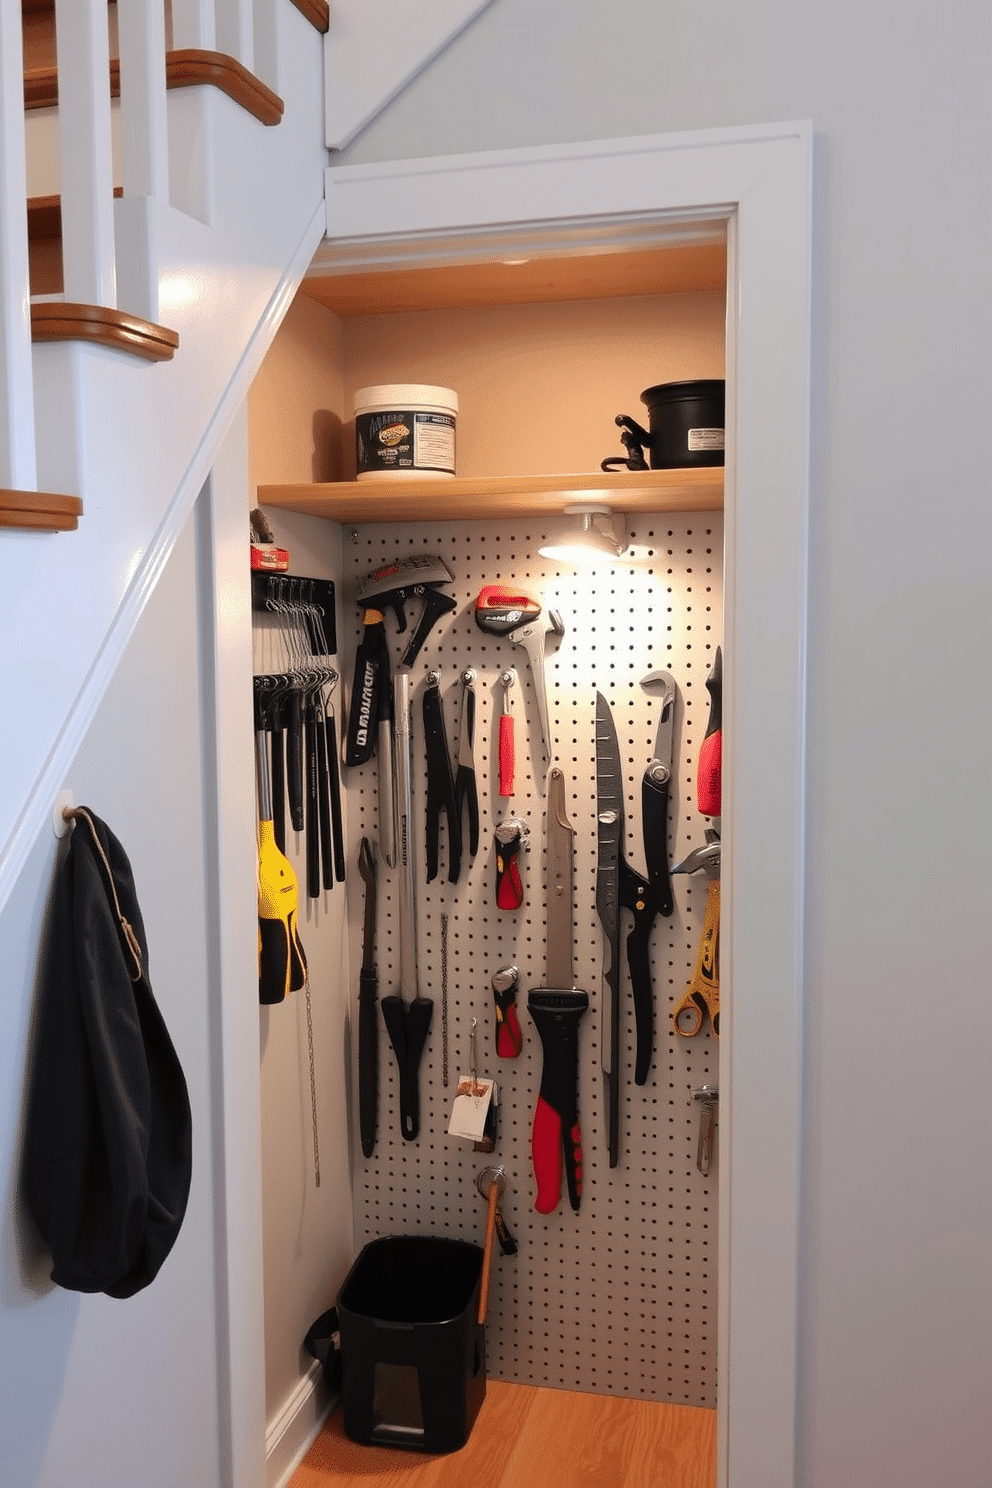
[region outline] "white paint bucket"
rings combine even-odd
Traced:
[[[358,480],[385,477],[410,478],[434,478],[455,475],[455,439],[458,398],[452,390],[438,386],[392,384],[360,388],[354,395],[357,470]]]

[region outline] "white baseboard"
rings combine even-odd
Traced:
[[[336,1400],[328,1390],[320,1363],[315,1359],[266,1429],[266,1488],[285,1488],[319,1431]]]

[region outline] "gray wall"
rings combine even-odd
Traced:
[[[213,968],[212,891],[208,875],[207,762],[199,719],[206,679],[197,658],[201,611],[199,510],[186,526],[67,779],[77,804],[87,804],[110,825],[129,855],[147,933],[151,984],[185,1071],[194,1115],[194,1171],[189,1207],[174,1248],[152,1286],[125,1302],[60,1290],[47,1278],[51,1263],[16,1193],[21,1154],[19,1110],[40,933],[58,844],[52,830],[38,843],[0,922],[0,949],[9,1013],[2,1049],[3,1264],[0,1273],[0,1485],[4,1488],[47,1488],[71,1480],[81,1488],[171,1488],[180,1483],[213,1483],[220,1479],[217,1346],[218,1300],[215,1260],[216,1202],[220,1191],[215,1128],[216,1067],[219,1012]]]
[[[670,7],[651,0],[499,0],[339,158],[344,163],[809,117],[816,127],[807,889],[808,997],[800,1369],[800,1468],[802,1488],[899,1484],[901,1488],[978,1488],[992,1480],[988,1379],[992,1376],[992,1298],[987,1254],[992,1193],[984,1073],[990,1036],[990,787],[987,767],[990,509],[984,448],[992,278],[989,271],[992,13],[983,0],[909,10],[885,0],[815,6],[783,0]]]

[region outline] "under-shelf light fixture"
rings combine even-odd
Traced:
[[[616,561],[627,551],[626,525],[624,515],[604,505],[585,503],[564,506],[563,512],[565,516],[579,519],[557,535],[550,538],[538,548],[541,556],[580,567]]]

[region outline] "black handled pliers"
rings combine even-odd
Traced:
[[[474,746],[476,702],[474,686],[477,675],[476,668],[468,667],[462,671],[460,679],[463,687],[462,705],[455,761],[455,810],[460,827],[466,805],[468,812],[468,834],[469,852],[473,856],[478,852],[480,821]]]
[[[445,733],[439,669],[429,671],[422,702],[427,764],[427,803],[426,836],[427,881],[431,882],[438,874],[439,820],[441,812],[445,814],[448,831],[448,882],[457,883],[461,866],[461,827],[456,802],[455,782]]]

